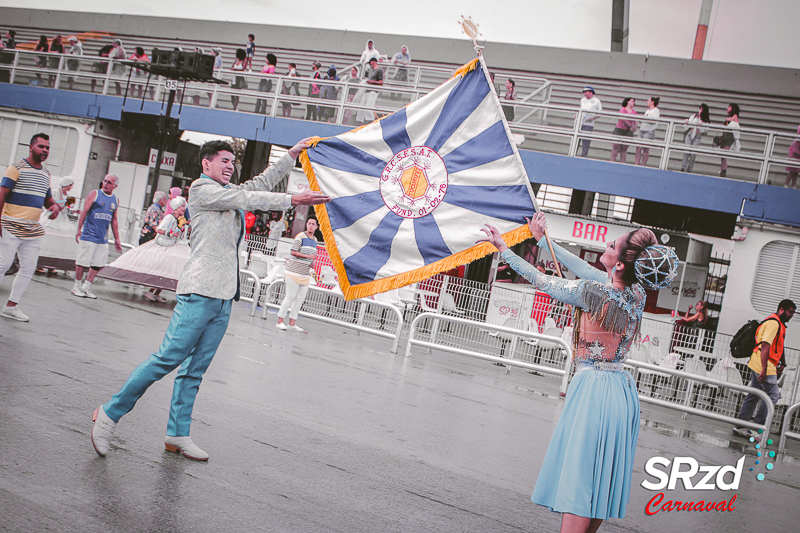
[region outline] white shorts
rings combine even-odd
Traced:
[[[101,268],[106,266],[108,262],[109,251],[109,247],[108,243],[97,243],[81,240],[78,247],[78,251],[76,261],[76,265],[86,268],[90,267]]]

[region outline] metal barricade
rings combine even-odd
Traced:
[[[737,425],[764,430],[762,438],[766,441],[775,412],[775,408],[770,398],[764,391],[746,386],[740,383],[726,381],[688,371],[678,370],[628,358],[624,365],[634,368],[640,401]],[[753,422],[737,419],[739,409],[724,409],[712,402],[708,408],[698,407],[699,394],[704,390],[708,390],[710,396],[717,389],[721,393],[727,389],[747,394],[754,393],[767,404],[768,412],[764,426]],[[642,375],[664,380],[664,386],[658,386],[663,392],[674,391],[673,400],[667,399],[665,394],[655,392],[652,388],[650,395],[643,393],[641,379]],[[683,398],[677,398],[682,384],[686,385]]]
[[[791,424],[793,415],[800,410],[800,402],[797,402],[788,408],[784,415],[783,423],[781,428],[781,432],[778,449],[778,454],[781,455],[781,461],[783,461],[783,456],[786,446],[786,441],[790,438],[796,440],[800,440],[800,429],[797,431],[789,431],[792,429]]]
[[[485,360],[508,366],[513,366],[562,377],[561,392],[566,392],[572,357],[572,350],[568,343],[561,338],[548,336],[538,333],[473,321],[467,319],[430,312],[425,312],[416,317],[411,324],[405,355],[409,358],[413,345],[440,350]]]
[[[251,271],[243,269],[240,269],[239,273],[240,277],[240,301],[252,302],[250,316],[254,316],[259,301],[259,297],[261,293],[261,283],[259,277]]]
[[[304,316],[393,340],[390,352],[396,354],[403,326],[403,313],[396,306],[370,299],[345,300],[341,292],[317,286],[311,286],[299,314]],[[282,278],[270,284],[260,302],[263,307],[262,320],[267,318],[268,309],[279,309],[285,294],[285,283]]]

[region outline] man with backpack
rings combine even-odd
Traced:
[[[751,371],[751,381],[749,386],[764,391],[770,398],[775,406],[779,398],[778,378],[779,368],[784,350],[784,342],[787,322],[793,317],[797,307],[793,301],[786,299],[779,303],[777,311],[768,317],[758,326],[755,336],[755,346],[752,351],[748,365]],[[761,398],[752,393],[747,395],[742,405],[738,418],[746,421],[750,420]],[[761,441],[761,436],[745,427],[734,427],[733,432],[737,435],[748,438],[753,437],[755,441]],[[761,404],[755,415],[753,421],[758,424],[765,424],[767,409],[766,404]]]

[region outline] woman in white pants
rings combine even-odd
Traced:
[[[283,330],[303,331],[295,322],[306,296],[311,279],[310,269],[317,253],[317,242],[314,234],[318,228],[318,221],[314,218],[309,218],[306,222],[306,230],[296,235],[291,251],[292,258],[285,265],[284,277],[286,289],[286,295],[279,310],[277,328]],[[288,313],[289,325],[283,324]]]

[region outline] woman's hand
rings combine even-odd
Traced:
[[[544,236],[545,229],[547,224],[545,215],[543,213],[539,212],[529,219],[526,217],[528,224],[529,229],[537,242]]]
[[[484,242],[489,242],[495,246],[501,253],[508,249],[508,248],[502,236],[497,229],[493,226],[487,224],[484,228],[480,229],[488,236],[483,237],[476,241],[476,244]]]

